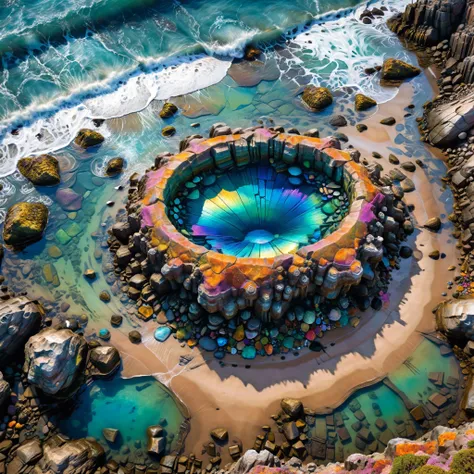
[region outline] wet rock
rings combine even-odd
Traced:
[[[110,428],[104,428],[102,431],[103,436],[107,442],[111,443],[115,442],[119,434],[119,430],[118,429]]]
[[[415,172],[416,170],[416,166],[411,162],[409,161],[401,164],[401,168],[405,170],[406,171],[411,172]]]
[[[226,429],[222,428],[214,428],[210,433],[211,437],[215,440],[221,442],[226,442],[228,439],[228,432]]]
[[[116,157],[108,161],[105,171],[108,176],[114,176],[122,172],[125,164],[124,159],[120,157]]]
[[[436,317],[436,324],[438,329],[452,341],[458,342],[474,341],[474,299],[468,298],[464,299],[456,299],[445,301],[438,306],[435,313]]]
[[[330,118],[329,123],[332,127],[337,127],[335,128],[347,126],[347,121],[345,117],[341,115],[335,115]]]
[[[413,181],[411,179],[407,178],[401,182],[401,184],[402,190],[406,193],[413,192],[415,189],[415,185]]]
[[[245,49],[244,55],[244,59],[248,61],[253,61],[257,59],[262,54],[261,50],[251,45],[248,45]]]
[[[98,467],[102,465],[105,459],[105,453],[100,444],[95,441],[88,439],[81,439],[64,442],[61,438],[55,442],[46,443],[44,447],[44,452],[43,456],[33,470],[33,474],[64,474],[68,473],[85,474],[91,474],[95,472]]]
[[[147,451],[151,454],[158,455],[162,454],[165,450],[166,446],[166,440],[164,436],[163,428],[159,425],[152,425],[147,428]]]
[[[14,454],[23,465],[33,465],[43,456],[43,451],[39,439],[35,438],[34,439],[28,440],[22,443],[18,448]]]
[[[400,162],[398,158],[393,154],[389,154],[389,156],[388,158],[390,163],[396,165],[398,165]],[[402,166],[403,168],[403,165]]]
[[[24,343],[33,333],[39,327],[43,311],[37,303],[29,300],[26,296],[19,296],[0,303],[0,362],[3,363],[15,355],[16,352],[22,349]]]
[[[161,112],[160,110],[159,116],[163,119],[171,118],[171,117],[175,115],[178,110],[177,106],[172,103],[168,102],[166,102],[163,106]]]
[[[121,325],[123,321],[123,317],[121,315],[115,314],[111,316],[111,320],[110,321],[112,326],[114,327],[118,327]]]
[[[118,368],[120,366],[121,360],[119,352],[115,347],[111,346],[99,346],[90,350],[90,355],[89,360],[93,366],[92,375],[97,375],[108,376],[115,372]]]
[[[22,248],[41,239],[48,220],[49,210],[43,203],[36,203],[20,202],[10,207],[6,215],[3,233],[3,238],[6,244],[10,245],[17,248]]]
[[[96,277],[96,273],[95,271],[91,269],[87,269],[84,273],[84,277],[90,280],[94,280]]]
[[[71,387],[81,372],[84,365],[87,352],[87,344],[83,337],[67,329],[57,330],[53,328],[47,328],[29,339],[25,346],[25,359],[24,370],[29,382],[42,390],[45,394],[54,395],[67,390]]]
[[[322,87],[318,87],[311,85],[306,87],[302,95],[302,99],[305,104],[314,111],[319,111],[324,109],[331,105],[333,101],[333,96],[329,89]]]
[[[172,126],[167,126],[162,129],[162,135],[165,137],[170,137],[176,134],[176,128]]]
[[[405,259],[409,258],[413,255],[413,251],[410,247],[406,246],[402,246],[400,249],[399,255],[403,258]]]
[[[399,83],[407,79],[415,77],[421,73],[420,69],[399,59],[390,58],[385,60],[382,67],[381,78],[383,82],[394,83]]]
[[[284,412],[293,419],[300,417],[303,411],[303,405],[301,401],[297,399],[289,398],[285,398],[281,400],[281,407]]]
[[[358,124],[357,123],[356,128],[359,133],[361,133],[367,130],[368,128],[368,126],[364,124]]]
[[[141,343],[142,338],[140,333],[138,331],[134,330],[132,331],[130,331],[128,335],[129,339],[132,343],[137,344]]]
[[[434,250],[429,253],[429,257],[434,260],[439,260],[440,256],[440,254],[439,250]]]
[[[70,188],[59,189],[56,193],[56,199],[59,205],[66,211],[78,211],[82,206],[82,196],[78,194]]]
[[[57,158],[47,154],[34,157],[29,157],[20,159],[17,165],[19,172],[35,185],[40,186],[53,186],[59,184],[60,182],[59,164]]]
[[[377,102],[373,99],[363,94],[356,94],[355,99],[355,109],[358,111],[364,111],[376,106]]]
[[[103,135],[93,130],[89,129],[81,129],[75,139],[75,143],[79,146],[83,148],[87,148],[95,146],[101,144],[104,140]]]
[[[441,221],[439,217],[432,217],[434,218],[430,218],[424,225],[424,227],[432,231],[436,232],[440,230],[442,223],[441,225]]]
[[[108,302],[110,302],[111,298],[110,293],[107,291],[102,291],[99,295],[100,300],[107,303]]]
[[[388,117],[383,119],[379,122],[383,125],[391,126],[395,124],[396,122],[395,118],[393,117]]]

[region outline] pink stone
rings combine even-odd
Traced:
[[[71,189],[69,187],[64,189],[58,189],[56,193],[56,198],[59,204],[64,210],[69,211],[77,211],[81,209],[82,203],[82,197]]]

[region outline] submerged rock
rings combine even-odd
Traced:
[[[78,211],[82,206],[82,196],[77,193],[70,188],[65,188],[61,189],[58,189],[56,193],[56,198],[59,204],[64,210],[69,211]]]
[[[262,53],[263,52],[259,49],[251,45],[248,45],[245,49],[244,55],[244,59],[248,61],[253,61],[257,59]]]
[[[166,102],[163,106],[161,112],[160,110],[159,116],[164,119],[169,118],[170,118],[174,115],[175,115],[178,110],[177,106],[172,103],[168,102]]]
[[[29,339],[25,346],[25,359],[24,370],[30,383],[38,387],[45,393],[49,395],[55,395],[70,388],[82,371],[87,353],[87,344],[83,337],[67,329],[61,329],[47,328]]]
[[[302,99],[305,104],[309,107],[315,111],[319,111],[324,109],[331,105],[333,101],[333,97],[331,92],[329,89],[322,87],[318,87],[311,85],[306,87],[302,95]]]
[[[384,61],[381,74],[382,81],[395,82],[401,82],[407,79],[415,77],[421,73],[420,69],[399,59],[389,58]]]
[[[358,111],[364,111],[376,106],[377,102],[373,99],[363,94],[358,93],[360,94],[356,94],[355,99],[355,109]]]
[[[53,186],[59,184],[60,182],[59,164],[57,158],[47,154],[34,157],[29,157],[20,159],[17,165],[19,172],[35,185],[40,186]]]
[[[170,137],[174,135],[175,135],[176,131],[175,127],[171,126],[167,126],[162,129],[162,135],[165,137]]]
[[[5,220],[3,235],[5,243],[14,247],[24,247],[41,239],[48,220],[49,210],[43,203],[36,203],[20,202],[12,206],[8,211]]]
[[[105,139],[102,134],[93,130],[89,129],[81,129],[75,139],[75,143],[79,146],[83,148],[87,148],[101,144]]]

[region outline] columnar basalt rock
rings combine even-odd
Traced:
[[[333,138],[321,139],[275,132],[268,129],[256,129],[233,135],[220,135],[208,140],[196,138],[190,141],[187,149],[175,155],[157,157],[157,166],[138,181],[134,178],[129,194],[128,220],[114,225],[111,230],[110,247],[115,254],[115,263],[128,283],[128,296],[152,307],[161,296],[171,292],[184,292],[198,303],[188,317],[192,320],[200,319],[203,311],[220,315],[229,321],[244,310],[250,310],[255,318],[264,322],[280,320],[295,301],[316,297],[318,301],[338,301],[364,281],[363,289],[356,298],[368,298],[372,286],[377,280],[377,267],[384,254],[384,238],[391,234],[396,241],[404,238],[403,225],[409,214],[388,188],[380,190],[373,185],[365,168],[352,160],[350,153],[340,150],[339,142]],[[268,258],[243,258],[225,254],[194,242],[176,228],[169,216],[178,189],[193,178],[224,173],[234,167],[241,168],[264,163],[281,173],[293,166],[309,174],[322,173],[344,190],[350,201],[348,212],[334,231],[322,239],[296,249],[293,253],[284,253]],[[398,257],[398,248],[395,243],[390,251]],[[333,321],[337,321],[341,314],[335,315]]]

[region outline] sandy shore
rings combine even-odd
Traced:
[[[127,336],[130,327],[126,326],[113,331],[113,341],[123,355],[123,374],[126,378],[151,373],[172,389],[187,407],[191,417],[191,429],[186,444],[186,452],[200,455],[203,443],[209,439],[209,431],[220,425],[229,430],[231,440],[241,440],[244,448],[251,448],[262,426],[271,422],[270,415],[278,411],[281,398],[290,396],[301,399],[307,406],[322,413],[339,405],[358,388],[375,382],[400,366],[422,340],[422,332],[434,331],[433,307],[444,298],[440,295],[445,289],[448,266],[456,264],[455,242],[451,235],[451,226],[446,218],[451,210],[451,193],[442,188],[440,179],[446,171],[441,159],[426,160],[427,169],[417,168],[416,173],[407,173],[416,185],[416,191],[406,195],[407,202],[415,206],[414,215],[419,227],[408,243],[415,249],[414,258],[402,262],[402,268],[394,273],[387,301],[381,311],[363,313],[358,329],[346,328],[326,334],[322,342],[328,345],[326,354],[318,354],[305,350],[298,356],[288,354],[285,361],[278,356],[245,361],[238,357],[226,357],[223,368],[212,355],[189,349],[172,338],[162,345],[153,339],[154,322],[143,326],[143,344],[134,346],[130,343]],[[371,153],[374,149],[385,157],[380,161],[386,173],[391,167],[387,158],[397,134],[395,127],[382,126],[378,121],[388,116],[394,116],[398,123],[403,123],[404,109],[411,101],[413,93],[411,84],[405,84],[395,99],[380,106],[375,114],[364,122],[369,126],[369,130],[360,135],[353,126],[339,129],[350,137],[350,143],[372,162]],[[444,224],[441,233],[435,234],[422,228],[423,223],[432,216],[441,216]],[[446,252],[448,257],[437,262],[429,258],[428,253],[434,249]],[[186,366],[179,366],[179,359],[184,354],[195,358]],[[224,461],[228,451],[223,449]],[[108,308],[111,313],[118,309]]]

